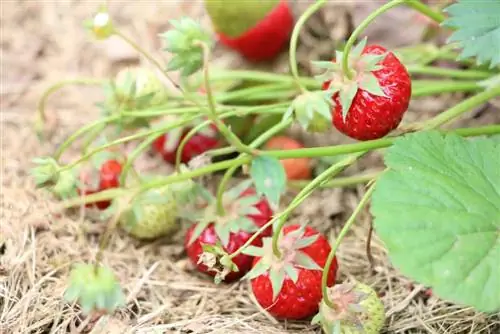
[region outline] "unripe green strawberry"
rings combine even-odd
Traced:
[[[115,77],[116,93],[125,99],[129,99],[132,102],[141,102],[141,99],[145,100],[144,102],[149,106],[154,106],[165,102],[167,98],[167,93],[166,88],[155,73],[151,70],[145,68],[135,67],[128,67],[119,71]]]
[[[329,334],[337,333],[342,334],[379,334],[385,322],[385,313],[383,303],[372,288],[359,282],[353,283],[345,283],[336,285],[328,289],[328,296],[336,308],[329,307],[323,299],[320,305],[320,311],[313,319],[312,323],[321,323],[324,333]]]
[[[234,0],[205,0],[205,7],[214,27],[214,29],[221,43],[236,51],[251,61],[262,61],[274,59],[288,42],[291,33],[293,29],[294,18],[287,0],[246,1]]]
[[[178,229],[177,218],[178,209],[177,202],[169,189],[166,187],[161,189],[154,189],[147,192],[139,198],[135,199],[130,208],[125,211],[121,216],[120,223],[123,229],[132,236],[139,239],[154,239],[174,233]]]

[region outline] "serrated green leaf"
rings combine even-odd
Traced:
[[[500,148],[492,140],[484,139],[467,140],[453,134],[444,135],[434,130],[409,135],[396,140],[385,156],[385,163],[391,169],[382,175],[377,183],[371,208],[376,232],[386,245],[392,262],[405,275],[424,285],[432,287],[434,293],[442,298],[474,307],[480,311],[491,312],[500,310]]]
[[[360,88],[372,94],[377,96],[381,96],[385,97],[386,96],[382,89],[376,77],[371,73],[365,73],[359,83]]]
[[[463,49],[459,57],[465,59],[471,57],[475,57],[478,64],[490,63],[490,68],[500,64],[500,1],[496,0],[487,1],[467,0],[459,0],[443,10],[449,14],[449,18],[445,20],[442,24],[444,26],[456,28],[448,40],[448,42],[458,42]]]
[[[272,206],[276,209],[279,205],[281,195],[285,193],[287,179],[284,167],[278,159],[271,157],[263,156],[255,157],[251,163],[250,174],[255,184],[256,189],[258,193],[264,195]]]

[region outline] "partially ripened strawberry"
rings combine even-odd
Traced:
[[[263,238],[263,248],[250,247],[244,251],[247,254],[255,256],[252,269],[246,276],[251,282],[252,291],[259,304],[275,317],[283,319],[302,319],[310,316],[317,312],[322,296],[321,282],[322,278],[322,271],[331,248],[326,238],[311,227],[303,225],[291,225],[285,227],[278,241],[281,256],[278,258],[273,251],[271,238]],[[328,273],[327,286],[334,285],[337,269],[337,261],[335,257]]]
[[[335,308],[329,307],[323,299],[321,304],[319,313],[313,318],[312,323],[320,323],[325,334],[376,334],[380,333],[385,321],[384,305],[376,293],[370,286],[357,282],[335,285],[327,290],[329,298]]]
[[[200,257],[204,252],[203,245],[214,245],[220,243],[224,251],[230,254],[239,249],[256,231],[270,220],[273,213],[266,199],[257,196],[254,189],[250,187],[251,180],[240,183],[240,184],[226,192],[223,201],[226,215],[221,216],[217,214],[215,198],[203,189],[202,209],[184,216],[195,223],[189,229],[185,238],[185,246],[188,256],[201,272],[214,276],[221,273],[200,262]],[[240,278],[251,268],[252,257],[244,254],[238,254],[232,261],[238,268],[238,272],[232,271],[222,278],[227,282]],[[261,245],[262,236],[268,236],[272,233],[272,229],[268,228],[254,240],[253,245]]]
[[[89,171],[82,172],[80,176],[80,181],[81,185],[77,188],[78,195],[88,195],[100,192],[104,190],[115,188],[119,187],[119,180],[122,169],[121,163],[115,159],[111,159],[103,162],[98,169],[94,168]],[[103,210],[109,207],[111,202],[109,200],[105,200],[86,204],[86,207],[96,207],[101,210]]]
[[[275,58],[288,42],[294,25],[294,19],[287,0],[250,1],[228,0],[205,0],[205,7],[220,41],[225,45],[236,51],[251,61],[258,61],[269,60]]]
[[[191,159],[217,147],[220,143],[216,126],[212,124],[209,126],[203,128],[188,140],[181,154],[181,163],[188,163]],[[154,141],[152,146],[154,150],[160,154],[166,162],[174,164],[176,159],[176,155],[180,144],[192,127],[179,127],[160,136]]]
[[[311,165],[312,163],[310,158],[291,158],[287,159],[279,160],[283,166],[285,170],[286,174],[288,180],[300,180],[309,179],[312,173],[311,170]],[[299,149],[304,148],[304,145],[300,142],[292,138],[287,136],[282,135],[280,136],[276,136],[270,139],[264,146],[265,149],[272,150],[282,150]]]
[[[332,110],[333,124],[339,131],[352,138],[359,140],[371,140],[383,137],[393,130],[397,128],[408,108],[411,97],[412,85],[410,76],[406,68],[392,52],[387,51],[384,47],[377,45],[366,46],[366,38],[349,54],[349,66],[353,79],[349,79],[343,71],[341,63],[342,53],[338,52],[335,59],[331,62],[315,62],[317,66],[328,70],[318,78],[323,82],[323,89],[331,92],[334,105]]]

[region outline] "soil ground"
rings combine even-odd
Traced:
[[[96,42],[83,30],[82,21],[92,15],[99,3],[91,0],[81,1],[50,0],[42,1],[20,1],[4,0],[1,5],[2,88],[1,93],[1,222],[0,245],[0,333],[305,333],[321,333],[307,322],[278,322],[260,309],[251,297],[247,282],[216,286],[206,277],[196,272],[183,254],[182,231],[172,240],[161,240],[151,243],[141,243],[120,232],[112,238],[110,248],[104,253],[104,262],[115,270],[127,295],[127,306],[115,314],[98,319],[84,318],[77,308],[63,302],[62,296],[71,262],[92,260],[97,250],[97,239],[104,229],[77,211],[63,217],[51,214],[55,201],[45,193],[36,190],[28,173],[33,157],[51,154],[66,137],[99,115],[95,104],[104,97],[99,87],[68,87],[51,97],[47,109],[58,116],[49,120],[55,134],[48,140],[40,143],[33,130],[33,121],[38,100],[45,89],[58,80],[79,77],[109,77],[125,64],[145,62],[118,40]],[[384,248],[375,236],[372,244],[373,268],[367,259],[365,248],[371,217],[365,212],[340,248],[338,258],[341,264],[338,280],[352,277],[371,285],[382,295],[387,314],[386,333],[500,333],[500,315],[487,316],[427,295],[423,286],[414,284],[391,266]],[[111,1],[110,10],[121,29],[160,59],[165,59],[156,36],[168,26],[168,19],[187,13],[207,23],[200,1]],[[312,225],[333,239],[365,190],[360,187],[319,190],[293,213],[291,222],[309,221]],[[321,38],[341,36],[346,32],[346,14],[351,14],[357,23],[372,5],[362,1],[357,6],[341,5],[328,7],[310,23],[309,31],[323,31],[323,36],[311,33],[301,36],[300,63],[307,68],[307,60],[330,52],[332,43],[318,43]],[[386,25],[380,23],[369,32],[371,38],[400,47],[418,35],[418,25],[403,35],[393,26],[404,25],[411,15],[406,10],[390,14],[393,23]],[[459,99],[461,95],[452,94],[413,102],[405,122],[428,118]],[[457,127],[473,124],[491,124],[500,122],[499,110],[492,107],[480,114],[474,113],[451,125]],[[295,128],[292,133],[309,145],[334,144],[347,141],[338,134],[326,136],[306,136]],[[383,167],[379,154],[372,154],[344,173],[349,174],[379,170]],[[221,50],[220,63],[232,67],[247,66],[237,57]],[[277,71],[287,71],[286,54],[272,66]],[[295,3],[297,13],[312,2],[304,1]],[[294,191],[290,190],[284,204],[292,198]],[[74,157],[78,151],[77,146],[67,157]]]

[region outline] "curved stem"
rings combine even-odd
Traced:
[[[96,202],[106,200],[110,200],[128,193],[131,191],[143,192],[153,188],[162,187],[170,184],[184,181],[229,168],[235,165],[242,165],[250,162],[252,157],[244,156],[243,157],[217,163],[177,175],[172,175],[167,177],[162,180],[153,181],[140,186],[141,187],[127,189],[121,188],[115,188],[88,195],[83,198],[79,198],[67,200],[62,203],[61,209],[79,206],[83,204]],[[454,130],[442,131],[444,133],[454,133],[464,137],[468,137],[500,134],[500,125],[491,125],[475,128],[463,128]],[[383,142],[379,148],[389,147],[395,138],[393,138],[387,143]],[[274,157],[283,159],[286,157],[280,156],[279,150]],[[332,155],[327,153],[317,156]],[[285,212],[289,212],[294,211],[286,209]],[[287,151],[281,151],[282,154]],[[356,153],[354,151],[350,153]]]
[[[182,90],[178,84],[170,77],[161,64],[146,51],[143,48],[130,38],[122,33],[122,32],[116,30],[115,29],[114,34],[122,39],[131,46],[139,53],[145,57],[146,58],[170,81],[170,83],[174,85],[178,90],[182,92]]]
[[[406,5],[416,10],[422,14],[438,23],[442,23],[445,19],[445,17],[442,13],[434,11],[428,6],[420,1],[416,0],[411,0],[406,3]]]
[[[204,64],[203,68],[204,76],[204,80],[206,93],[209,106],[209,116],[210,120],[214,122],[218,129],[230,144],[236,148],[240,151],[251,155],[255,155],[259,152],[250,148],[241,142],[241,140],[233,133],[227,127],[218,117],[217,115],[215,103],[211,88],[209,72],[210,48],[204,43],[200,42],[199,45],[203,49],[204,59]]]
[[[46,121],[45,107],[49,97],[54,93],[68,85],[98,85],[102,84],[105,80],[104,79],[84,78],[79,78],[77,79],[73,79],[63,80],[56,83],[49,87],[43,94],[40,99],[38,103],[37,110],[37,118],[35,126],[37,133],[41,134],[43,130],[44,125]]]
[[[320,8],[326,3],[326,0],[319,0],[307,8],[297,21],[294,27],[291,37],[289,51],[289,64],[292,75],[297,86],[300,90],[302,92],[306,91],[299,78],[297,60],[296,62],[296,57],[298,38],[302,27],[307,20]]]
[[[408,0],[393,0],[380,7],[365,18],[354,31],[349,38],[344,48],[342,60],[342,66],[343,72],[350,80],[354,77],[349,67],[349,56],[351,49],[355,43],[359,36],[374,19],[383,13],[392,8],[400,5]]]
[[[120,175],[120,180],[119,180],[121,187],[125,187],[126,182],[128,173],[133,168],[133,164],[137,157],[144,151],[149,148],[154,141],[159,137],[156,133],[149,136],[134,149],[128,156],[124,165],[123,166],[122,171]]]
[[[199,124],[191,129],[184,137],[180,142],[177,149],[176,153],[175,164],[175,169],[178,173],[182,172],[180,170],[181,159],[182,157],[182,153],[184,150],[185,146],[190,139],[199,131],[203,128],[209,125],[210,125],[211,121],[204,121],[203,123]]]
[[[216,195],[217,205],[217,211],[219,215],[224,216],[225,212],[223,205],[223,195],[228,183],[232,176],[239,166],[240,165],[235,165],[228,169],[225,173],[219,184]],[[289,127],[293,123],[293,119],[288,119],[281,122],[272,127],[263,133],[250,144],[249,147],[256,148],[263,144],[273,136],[277,133]],[[237,158],[243,158],[246,154],[240,154]]]
[[[406,66],[408,71],[412,74],[419,74],[440,76],[459,79],[465,79],[478,80],[485,79],[490,77],[494,74],[486,71],[474,70],[465,70],[444,68],[431,66],[411,65]]]
[[[339,162],[333,165],[319,175],[313,180],[305,187],[299,192],[291,203],[291,205],[293,204],[307,194],[314,191],[318,186],[329,179],[333,176],[339,173],[345,168],[349,166],[353,163],[368,151],[362,151],[353,154],[345,158]],[[287,220],[288,214],[281,216],[280,220],[273,233],[272,242],[273,252],[277,258],[281,258],[281,252],[279,249],[278,241],[281,231],[285,224]]]
[[[116,115],[112,116],[106,118],[100,119],[92,123],[86,125],[79,129],[75,132],[63,143],[58,147],[54,154],[54,158],[57,162],[61,156],[68,147],[81,136],[86,133],[92,130],[96,127],[110,123],[120,118],[120,116]]]
[[[360,184],[369,182],[380,174],[380,172],[374,172],[372,173],[368,173],[364,174],[345,177],[338,177],[328,182],[320,184],[318,187],[321,188],[339,188],[359,185]],[[303,181],[289,181],[288,184],[291,187],[298,188],[302,188],[306,187],[309,183],[309,181]]]
[[[337,250],[341,242],[355,221],[357,217],[369,200],[375,188],[375,182],[371,184],[371,185],[360,201],[359,203],[343,227],[336,240],[328,256],[323,269],[322,278],[322,287],[323,299],[326,304],[327,305],[332,308],[336,308],[335,307],[334,303],[329,299],[327,291],[328,288],[327,283],[331,265],[335,256]]]
[[[464,113],[482,104],[495,97],[500,96],[500,87],[497,87],[481,92],[467,99],[462,101],[446,111],[440,114],[428,121],[422,124],[421,129],[426,130],[438,127],[450,121],[455,119]]]

